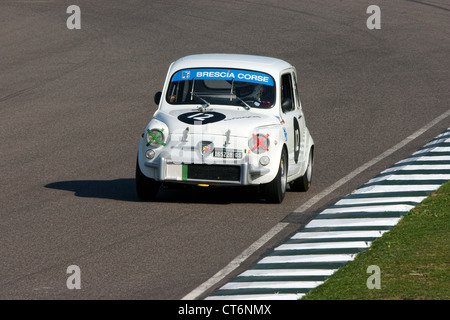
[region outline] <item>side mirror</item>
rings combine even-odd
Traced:
[[[293,104],[291,99],[290,98],[286,98],[282,103],[281,107],[283,112],[287,112],[292,110]]]
[[[154,101],[158,106],[159,104],[161,99],[162,91],[161,93],[160,91],[156,93],[154,97]]]

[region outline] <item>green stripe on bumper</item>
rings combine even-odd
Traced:
[[[185,181],[187,180],[188,165],[186,164],[182,164],[182,180]]]

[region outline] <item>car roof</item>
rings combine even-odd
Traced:
[[[294,67],[286,61],[276,58],[255,55],[235,54],[198,54],[196,55],[190,55],[179,59],[172,63],[171,72],[174,72],[181,69],[194,68],[228,68],[245,69],[265,72],[274,75],[278,75],[283,70]]]

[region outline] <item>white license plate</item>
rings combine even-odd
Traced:
[[[242,157],[242,152],[237,150],[218,149],[215,149],[214,152],[214,157],[221,158],[226,158],[241,159]]]

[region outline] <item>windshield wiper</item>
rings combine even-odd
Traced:
[[[232,79],[232,80],[230,92],[230,103],[233,99],[234,87],[235,78]],[[249,110],[251,108],[246,102],[236,95],[236,98],[245,105],[244,108],[244,109]]]
[[[194,92],[193,91],[192,95],[198,98],[208,107],[211,105],[210,102],[209,102],[196,93]]]
[[[195,80],[195,78],[193,78],[191,93],[189,94],[191,94],[190,99],[192,102],[194,95]]]
[[[200,99],[200,100],[206,105],[201,107],[202,112],[206,112],[205,109],[210,106],[210,102],[209,102],[200,96],[196,93],[194,92],[195,84],[195,78],[193,79],[192,88],[190,94],[191,95],[190,100],[192,101],[194,96]]]
[[[235,78],[232,79],[232,80],[230,92],[230,103],[233,99],[234,85]]]
[[[236,96],[237,99],[245,105],[244,107],[243,105],[244,109],[249,110],[250,110],[251,106],[250,108],[250,105],[240,98],[241,97]]]

